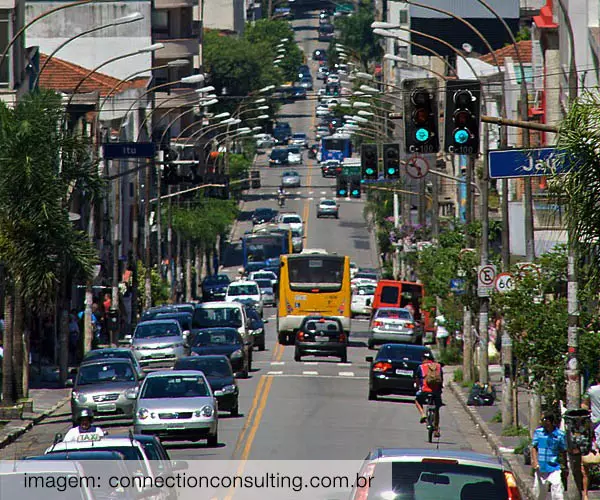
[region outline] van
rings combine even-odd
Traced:
[[[404,308],[412,306],[415,320],[423,326],[426,333],[434,331],[433,323],[430,312],[422,310],[423,299],[425,295],[423,284],[415,282],[387,280],[380,280],[377,285],[374,296],[372,307],[372,317],[378,309],[384,307],[391,307]]]

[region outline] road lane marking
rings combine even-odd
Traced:
[[[349,380],[353,381],[358,380],[367,380],[370,378],[367,376],[356,376],[350,377],[335,375],[323,375],[315,374],[317,375],[297,374],[283,374],[272,377],[275,378],[319,378],[328,379]]]
[[[251,405],[249,412],[243,427],[240,432],[233,454],[235,456],[244,440],[245,435],[258,405],[261,395],[262,389],[265,383],[265,377],[261,377],[258,383]]]
[[[274,361],[270,362],[270,365],[274,366],[275,365],[284,365],[285,363],[285,361]]]
[[[314,193],[314,191],[309,191],[308,193],[309,195],[313,195]]]
[[[325,191],[321,191],[320,193],[321,195],[325,195],[328,193]]]
[[[283,373],[283,371],[269,371],[268,370],[267,375],[282,375]]]
[[[303,370],[302,375],[317,375],[320,374],[316,371],[304,371]]]
[[[246,444],[242,454],[241,459],[244,463],[248,459],[254,439],[262,418],[270,390],[273,381],[273,377],[267,377],[266,380],[260,404],[256,412],[253,424],[246,440]]]
[[[350,363],[337,363],[337,366],[341,367],[346,366],[352,366],[352,364]]]
[[[303,362],[303,365],[308,366],[317,366],[318,364],[318,362]]]
[[[338,376],[339,375],[341,377],[353,377],[355,376],[354,372],[339,372]]]

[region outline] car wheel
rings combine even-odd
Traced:
[[[369,339],[368,342],[368,348],[369,350],[373,350],[375,348],[375,344],[373,340],[371,339]]]
[[[337,219],[339,219],[339,214],[336,214],[335,217]]]
[[[243,369],[241,373],[241,378],[246,379],[250,378],[249,377],[249,370],[247,369]]]
[[[232,417],[236,417],[239,416],[239,402],[236,400],[235,406],[230,410],[230,414]]]
[[[280,333],[279,335],[278,333],[278,340],[279,344],[284,345],[286,345],[287,338],[287,334]]]
[[[368,400],[372,401],[376,401],[378,396],[377,395],[376,391],[372,390],[369,390],[368,396]]]
[[[347,352],[344,352],[340,358],[341,363],[347,363],[348,361],[347,356]]]
[[[296,362],[300,362],[302,357],[299,351],[296,350],[294,355],[294,359]]]
[[[259,345],[258,350],[261,351],[265,351],[266,349],[265,343],[264,341]]]
[[[217,447],[219,443],[218,440],[218,430],[217,430],[214,435],[209,435],[207,439],[207,445],[210,447]]]

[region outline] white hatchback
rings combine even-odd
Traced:
[[[292,230],[303,230],[303,220],[298,214],[292,213],[290,214],[284,214],[280,215],[279,223],[288,224]]]
[[[227,302],[240,302],[254,307],[262,317],[264,304],[262,294],[258,285],[255,281],[247,280],[239,280],[230,283],[227,289],[225,300]]]

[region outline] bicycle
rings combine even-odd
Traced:
[[[428,442],[431,443],[433,442],[433,436],[435,429],[436,407],[434,399],[432,394],[428,392],[426,399],[424,406],[423,404],[426,414],[426,426],[428,434]]]

